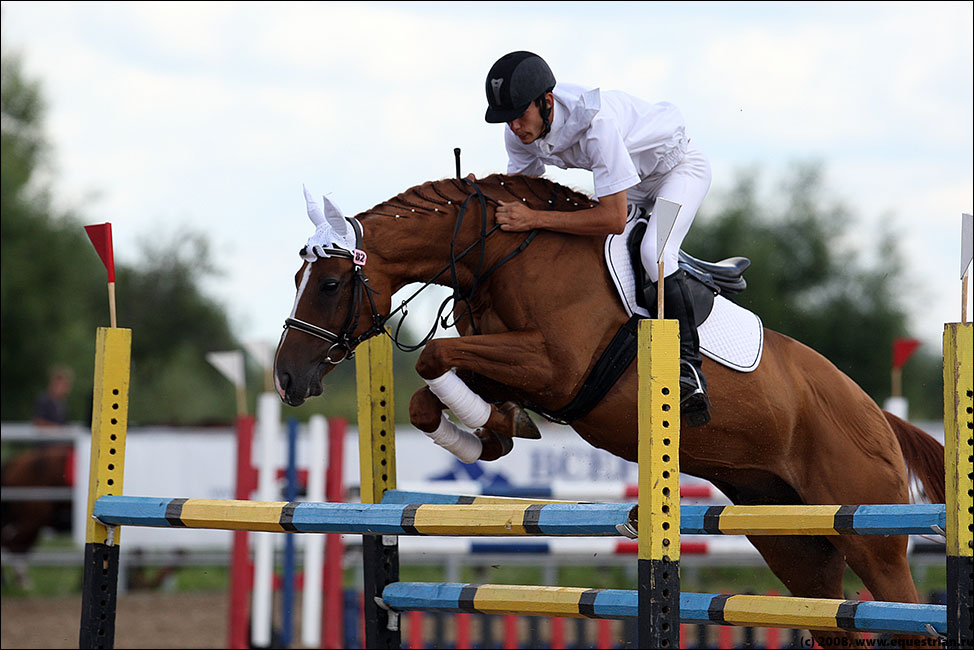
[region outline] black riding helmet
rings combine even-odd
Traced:
[[[488,104],[485,119],[488,123],[504,123],[513,121],[522,115],[532,102],[553,89],[556,83],[555,77],[546,62],[538,55],[525,51],[516,51],[502,57],[491,67],[486,80],[486,92]],[[543,103],[540,107],[545,124],[545,132],[549,129],[549,111]]]

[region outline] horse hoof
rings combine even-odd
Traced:
[[[513,438],[488,429],[480,428],[473,433],[482,441],[482,450],[479,460],[488,461],[496,460],[512,451],[514,444]]]
[[[528,439],[541,439],[541,435],[539,430],[536,425],[525,410],[518,405],[512,402],[506,402],[497,408],[503,414],[510,424],[511,437],[516,437]]]

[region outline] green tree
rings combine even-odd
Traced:
[[[216,272],[210,263],[209,246],[204,237],[195,233],[178,233],[170,239],[143,245],[140,265],[137,269],[126,267],[118,276],[118,293],[125,301],[121,321],[133,330],[132,353],[132,379],[130,393],[130,420],[135,423],[145,422],[178,424],[203,423],[230,420],[234,410],[233,388],[205,359],[206,352],[238,348],[225,311],[200,290],[200,281]]]
[[[863,262],[863,253],[843,243],[855,218],[845,204],[828,200],[820,163],[796,164],[782,184],[782,198],[769,199],[759,196],[757,171],[742,171],[721,202],[721,209],[699,216],[684,245],[690,254],[709,260],[738,255],[748,257],[752,263],[746,274],[748,290],[731,299],[761,316],[765,326],[795,338],[824,355],[881,403],[889,394],[892,339],[908,335],[905,311],[899,300],[903,282],[896,239],[888,229],[876,233],[874,250],[881,266],[870,267]]]
[[[69,407],[73,419],[83,421],[90,417],[95,333],[97,327],[107,325],[106,273],[83,229],[79,213],[55,211],[49,179],[51,148],[43,134],[44,103],[39,83],[25,78],[18,57],[2,57],[2,182],[0,186],[2,286],[0,344],[2,351],[2,416],[4,420],[29,420],[34,398],[46,385],[48,368],[62,363],[75,369],[76,381]],[[204,360],[207,351],[237,347],[224,309],[200,290],[201,281],[212,273],[205,239],[193,233],[179,233],[168,242],[146,244],[139,267],[116,264],[120,326],[133,329],[130,419],[133,423],[196,423],[231,419],[234,412],[233,388]]]
[[[43,134],[42,125],[45,107],[38,83],[23,78],[19,59],[4,57],[0,63],[0,108],[2,112],[2,178],[0,182],[0,300],[3,310],[0,314],[2,386],[2,411],[4,419],[30,419],[34,396],[45,387],[48,369],[61,362],[78,370],[91,368],[90,355],[93,338],[91,297],[98,283],[100,262],[86,254],[90,246],[82,229],[71,214],[57,214],[52,207],[49,190],[41,174],[49,165],[50,148]],[[72,412],[80,412],[83,404],[84,379],[73,395]]]
[[[932,420],[941,420],[944,414],[943,405],[944,392],[943,377],[943,358],[941,349],[928,349],[920,348],[903,369],[903,394],[909,403],[909,419]]]

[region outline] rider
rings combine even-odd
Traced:
[[[679,320],[681,364],[681,408],[692,426],[704,425],[711,419],[692,305],[684,271],[678,269],[678,251],[711,184],[710,162],[686,135],[683,116],[674,105],[664,102],[652,104],[620,91],[604,91],[558,82],[544,60],[532,52],[516,51],[503,56],[491,67],[486,80],[487,109],[485,118],[488,123],[507,123],[505,143],[509,159],[508,172],[539,176],[544,173],[546,164],[592,171],[598,206],[573,212],[531,210],[521,202],[501,202],[495,216],[502,230],[517,231],[544,229],[574,234],[605,235],[624,232],[629,204],[644,206],[651,215],[639,254],[644,268],[654,284],[658,281],[656,221],[650,209],[659,196],[682,205],[664,251],[664,313]]]

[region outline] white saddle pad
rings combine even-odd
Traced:
[[[708,317],[698,328],[701,353],[716,362],[742,372],[751,372],[757,368],[762,357],[764,328],[760,318],[750,311],[732,302],[720,295],[714,297],[713,309]],[[649,313],[636,303],[636,282],[626,244],[629,234],[637,221],[635,212],[631,210],[625,231],[618,235],[609,235],[605,241],[605,256],[607,267],[623,304],[628,314],[648,317]]]

